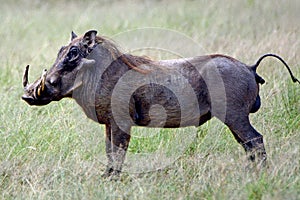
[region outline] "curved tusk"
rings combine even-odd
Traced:
[[[24,72],[23,79],[23,83],[24,89],[28,84],[28,77],[29,65],[27,65]]]
[[[44,91],[46,79],[47,74],[47,70],[45,69],[44,68],[42,75],[41,89],[43,91]]]
[[[45,68],[42,73],[40,85],[37,92],[37,94],[39,97],[44,90],[45,88],[46,77],[47,75],[47,71]]]

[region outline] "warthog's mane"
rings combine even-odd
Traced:
[[[153,63],[155,62],[150,58],[145,56],[138,56],[126,53],[123,53],[120,49],[120,48],[116,43],[116,42],[109,38],[101,36],[96,36],[96,43],[103,46],[105,48],[110,52],[112,57],[114,60],[119,59],[121,59],[128,67],[141,73],[147,73],[148,71],[139,67],[142,65],[158,65]]]

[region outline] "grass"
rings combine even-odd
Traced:
[[[281,55],[291,67],[296,76],[300,78],[300,49],[299,2],[295,0],[282,2],[252,0],[235,2],[223,1],[189,1],[185,2],[177,1],[112,1],[36,1],[1,1],[0,14],[1,21],[0,28],[1,45],[0,50],[0,145],[0,198],[5,199],[300,199],[300,151],[300,87],[292,83],[288,74],[282,64],[271,58],[264,60],[258,70],[259,74],[268,82],[261,87],[262,107],[258,113],[251,115],[251,120],[256,128],[264,135],[268,157],[269,167],[261,172],[248,171],[245,154],[240,146],[235,141],[229,130],[216,120],[212,120],[208,123],[195,130],[185,129],[175,131],[159,129],[155,130],[138,128],[134,128],[128,159],[138,154],[159,152],[159,146],[176,159],[164,168],[140,174],[126,171],[122,174],[121,181],[113,182],[101,179],[101,174],[104,170],[106,161],[104,153],[104,128],[87,119],[79,107],[71,100],[64,100],[41,107],[30,107],[20,100],[22,93],[21,79],[24,68],[28,63],[32,65],[29,78],[32,82],[39,76],[43,68],[49,68],[55,59],[58,49],[69,41],[71,29],[80,34],[90,29],[98,29],[100,34],[113,37],[118,34],[133,29],[147,27],[157,27],[174,30],[187,36],[202,46],[198,54],[221,53],[230,55],[248,64],[253,64],[261,54],[271,52]],[[185,149],[172,152],[173,145],[180,140],[180,133],[187,137],[191,131],[192,142]],[[151,40],[157,40],[158,36],[152,38],[144,35],[131,35],[127,42],[132,44],[136,41],[147,44]],[[184,47],[179,40],[168,41],[166,45]],[[156,52],[153,58],[171,57],[171,54],[162,55]],[[130,166],[128,161],[125,168]]]

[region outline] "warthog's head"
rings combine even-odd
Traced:
[[[80,87],[82,83],[79,81],[75,81],[81,68],[86,65],[90,65],[94,63],[94,60],[89,60],[85,57],[87,57],[98,42],[96,36],[97,32],[93,30],[89,31],[83,36],[78,37],[75,33],[72,32],[71,42],[66,46],[61,47],[58,53],[57,58],[55,62],[48,72],[45,68],[40,78],[34,82],[30,84],[28,82],[28,74],[29,66],[26,67],[23,78],[24,93],[25,93],[22,97],[28,104],[33,105],[45,105],[53,101],[57,101],[65,97],[72,97],[73,92],[76,88]]]

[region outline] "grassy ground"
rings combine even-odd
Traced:
[[[227,128],[215,119],[197,129],[197,136],[193,141],[172,164],[160,170],[141,174],[124,172],[121,181],[111,182],[100,178],[105,165],[103,127],[87,119],[76,104],[71,100],[64,100],[42,107],[29,107],[20,98],[22,91],[21,77],[25,66],[31,64],[30,81],[38,77],[43,68],[49,68],[55,59],[58,49],[69,41],[71,29],[80,34],[90,29],[97,29],[103,35],[112,36],[131,29],[147,27],[158,27],[175,30],[188,36],[202,46],[206,53],[221,53],[230,55],[252,65],[261,54],[271,52],[281,55],[289,64],[297,77],[300,77],[300,48],[299,1],[293,0],[282,2],[249,0],[245,1],[152,1],[72,1],[1,1],[0,12],[0,100],[0,198],[5,199],[300,199],[300,133],[300,87],[292,83],[282,64],[272,59],[264,61],[257,72],[268,82],[261,88],[262,109],[251,117],[254,126],[264,135],[268,157],[269,167],[262,172],[247,171],[244,152],[231,135]],[[173,138],[169,131],[161,130],[150,139],[139,135],[151,134],[152,130],[137,128],[134,131],[135,136],[130,146],[130,156],[142,152],[152,152],[162,141],[167,143]],[[147,43],[148,38],[137,35],[131,38]],[[174,45],[180,41],[174,40]]]

